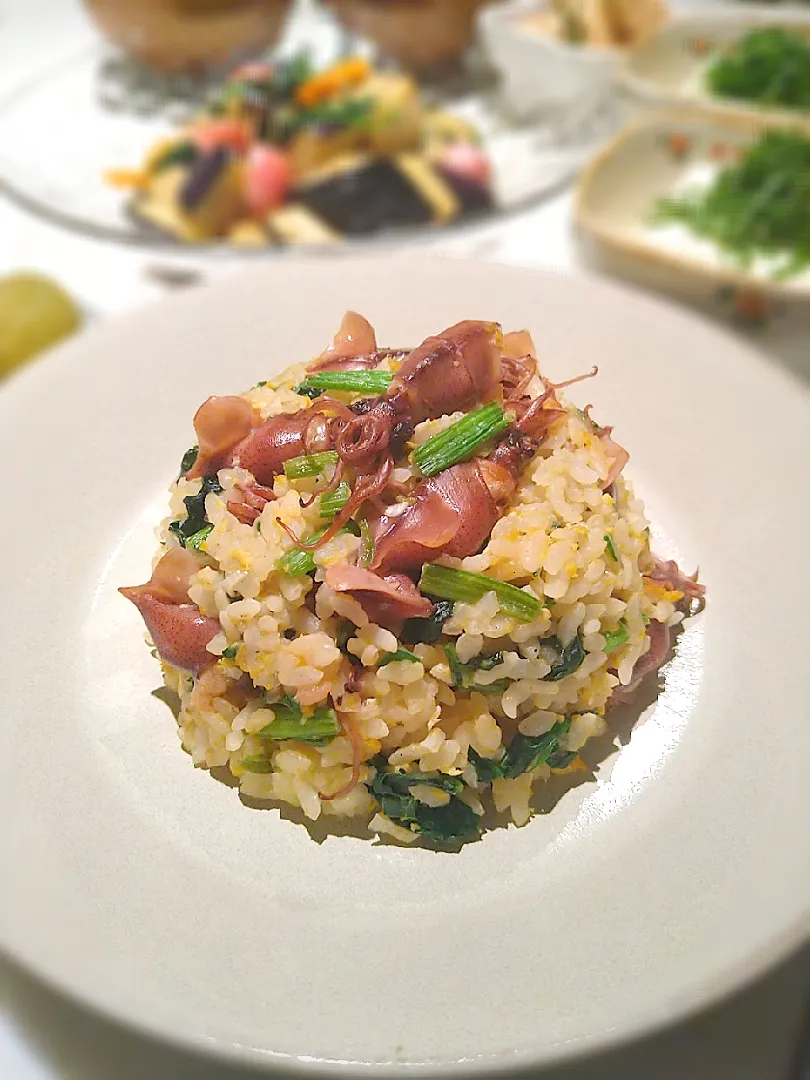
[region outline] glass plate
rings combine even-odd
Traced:
[[[162,240],[127,214],[128,194],[107,185],[102,177],[110,168],[137,168],[154,141],[174,131],[182,118],[199,107],[215,85],[176,77],[170,80],[148,73],[98,42],[71,55],[45,75],[19,86],[0,102],[0,183],[11,198],[51,221],[92,235],[118,241],[188,249],[171,238]],[[603,111],[568,131],[564,122],[539,126],[517,126],[500,107],[492,73],[474,56],[461,75],[456,71],[443,85],[429,85],[424,92],[434,101],[476,124],[495,166],[494,186],[496,210],[476,219],[466,217],[461,224],[497,218],[535,203],[566,184],[616,123],[615,108],[609,101]],[[359,45],[343,37],[329,19],[305,12],[293,18],[278,51],[283,54],[308,46],[319,63]],[[194,245],[194,249],[223,250],[226,244]],[[393,239],[391,232],[374,235]],[[407,231],[422,236],[422,229]]]

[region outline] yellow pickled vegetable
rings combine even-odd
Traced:
[[[0,377],[9,374],[12,370],[75,331],[81,323],[81,314],[73,300],[59,285],[45,277],[32,273],[14,273],[0,279]]]

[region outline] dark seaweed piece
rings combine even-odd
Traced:
[[[351,235],[369,234],[385,228],[418,226],[430,223],[433,219],[433,210],[429,203],[392,160],[382,158],[364,161],[349,170],[314,179],[292,192],[292,199],[302,203],[335,230]]]
[[[170,522],[169,530],[177,536],[183,546],[208,523],[205,511],[205,498],[209,492],[220,493],[223,489],[216,478],[204,478],[199,493],[184,498],[187,515],[185,519]]]
[[[151,165],[151,172],[159,173],[173,166],[189,165],[196,161],[200,154],[199,148],[189,141],[179,141],[168,147]]]
[[[469,178],[460,176],[449,169],[438,167],[437,171],[445,182],[450,188],[458,200],[463,215],[471,215],[484,214],[492,211],[495,205],[492,193],[488,187]]]
[[[557,639],[546,639],[546,644],[551,644],[561,650],[559,659],[554,663],[548,674],[544,677],[544,681],[558,681],[577,670],[584,661],[586,654],[581,636],[577,634],[565,647],[561,647]]]
[[[441,638],[444,623],[451,617],[454,604],[450,601],[436,600],[434,613],[426,618],[417,618],[406,620],[399,638],[404,645],[413,645],[423,643],[429,644],[434,643]]]
[[[199,207],[230,161],[231,157],[230,151],[224,147],[220,147],[199,157],[196,161],[180,189],[178,197],[182,208],[187,212],[192,212]]]

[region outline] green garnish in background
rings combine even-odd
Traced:
[[[765,106],[810,111],[810,38],[783,27],[762,27],[751,30],[710,66],[706,76],[707,88],[714,96],[746,100]]]
[[[810,267],[810,138],[796,130],[770,130],[749,148],[739,162],[723,169],[709,188],[703,192],[659,200],[654,209],[655,223],[681,222],[698,235],[714,242],[747,269],[757,255],[778,257],[779,262],[773,274],[774,280],[785,280]]]

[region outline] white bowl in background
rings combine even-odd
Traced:
[[[613,91],[613,75],[618,64],[619,50],[571,44],[525,27],[525,16],[544,11],[549,5],[532,0],[512,0],[505,3],[491,5],[481,10],[478,19],[481,42],[503,78],[503,92],[507,104],[519,119],[528,119],[540,115],[563,114],[571,121],[587,115]]]

